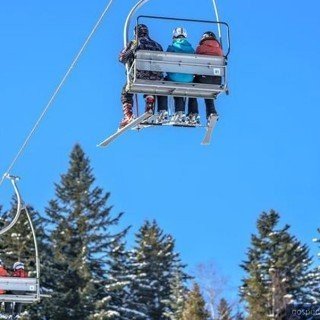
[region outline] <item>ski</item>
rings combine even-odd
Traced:
[[[116,132],[100,143],[97,145],[100,147],[105,147],[108,145],[122,134],[128,130],[138,125],[153,115],[152,110],[146,112],[140,116],[136,118],[127,125],[124,127],[120,129]]]
[[[158,117],[159,116],[154,114],[152,115],[143,121],[142,121],[135,126],[131,128],[131,130],[135,130],[139,131],[140,130],[148,127],[152,125],[154,125],[156,124],[155,120],[156,121]]]
[[[209,145],[211,141],[211,138],[213,130],[218,120],[218,115],[211,115],[208,120],[208,123],[206,127],[206,132],[204,138],[201,143],[203,145]]]

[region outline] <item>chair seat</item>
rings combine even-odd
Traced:
[[[35,278],[29,278],[9,277],[0,277],[0,289],[2,290],[23,291],[29,291],[34,292],[37,290],[38,284],[38,280]]]
[[[215,98],[219,93],[227,91],[227,88],[223,86],[211,84],[185,83],[181,83],[169,81],[157,81],[149,80],[137,79],[131,83],[127,90],[131,93],[141,93],[157,95],[172,96],[183,97],[206,98]]]
[[[40,301],[39,300],[36,294],[25,295],[7,294],[6,294],[1,294],[0,297],[0,302],[14,302],[28,304],[29,304]]]

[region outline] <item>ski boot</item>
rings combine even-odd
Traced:
[[[156,118],[156,123],[163,123],[168,121],[168,111],[166,110],[160,110],[158,113],[157,120]]]
[[[185,123],[186,117],[183,111],[179,111],[175,113],[172,118],[171,121],[172,122],[175,124],[180,124]]]
[[[149,95],[145,97],[145,101],[146,105],[145,108],[145,112],[153,113],[154,108],[155,104],[155,97],[151,95]]]
[[[199,125],[200,123],[200,116],[196,113],[190,113],[187,118],[187,120],[188,124],[193,125]]]
[[[124,116],[119,125],[119,130],[123,128],[129,124],[134,118],[134,117],[132,109],[132,104],[128,103],[124,103],[123,106],[123,110]]]
[[[216,118],[218,122],[219,118],[219,116],[217,112],[213,112],[215,113],[211,113],[208,117],[207,115],[207,126],[210,126],[212,120],[215,118]]]

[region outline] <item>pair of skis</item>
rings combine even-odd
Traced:
[[[142,123],[146,121],[151,117],[153,116],[153,110],[151,109],[140,116],[136,118],[124,127],[120,129],[116,132],[100,143],[97,145],[100,147],[105,147],[107,146],[113,141],[121,135],[128,130],[132,128],[139,127]],[[213,130],[216,124],[218,119],[218,115],[211,115],[208,120],[208,122],[205,128],[206,128],[206,132],[204,137],[201,143],[203,145],[209,145],[210,143]],[[147,122],[146,125],[148,125]]]

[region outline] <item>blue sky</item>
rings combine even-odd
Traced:
[[[229,62],[230,96],[220,97],[217,103],[220,119],[209,147],[199,146],[204,131],[175,128],[155,128],[126,134],[106,149],[97,149],[96,144],[115,130],[121,117],[119,94],[125,80],[123,66],[117,62],[118,53],[122,47],[123,22],[134,1],[114,0],[114,4],[25,152],[11,172],[22,177],[20,184],[25,200],[41,211],[54,194],[53,184],[68,167],[68,156],[74,144],[79,142],[90,158],[99,185],[112,193],[111,200],[115,212],[126,211],[122,226],[132,224],[135,230],[147,219],[156,219],[166,232],[173,234],[183,258],[191,267],[201,262],[214,260],[222,273],[230,278],[232,284],[238,284],[241,274],[239,263],[243,260],[259,213],[273,208],[281,213],[283,223],[291,224],[293,233],[300,239],[311,246],[312,254],[317,253],[311,241],[320,225],[319,177],[320,173],[319,85],[320,51],[318,14],[320,6],[316,1],[307,0],[299,7],[291,1],[264,1],[218,2],[221,19],[231,25],[232,47]],[[5,171],[103,9],[107,1],[19,1],[1,2],[0,19],[1,52],[0,101],[0,174]],[[212,2],[208,0],[190,1],[151,0],[140,13],[191,18],[213,19]],[[170,43],[172,25],[157,25],[150,23],[151,35],[165,47]],[[208,27],[187,25],[191,42],[195,45],[202,31],[206,31]],[[8,203],[10,190],[7,183],[0,188],[1,202]]]

